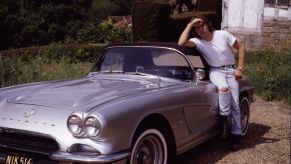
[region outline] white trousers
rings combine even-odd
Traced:
[[[241,119],[239,103],[239,86],[234,74],[234,69],[229,67],[230,68],[211,68],[210,71],[210,79],[212,83],[218,87],[218,89],[224,88],[228,88],[230,90],[227,92],[223,92],[219,91],[219,114],[223,116],[226,116],[231,115],[233,119],[231,130],[232,135],[233,134],[240,135],[242,134],[241,125]]]

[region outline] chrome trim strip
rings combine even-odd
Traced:
[[[130,156],[131,154],[130,152],[126,151],[124,151],[112,154],[104,155],[89,154],[79,153],[71,153],[58,151],[53,153],[49,156],[50,159],[58,161],[67,162],[76,162],[95,163],[109,163],[121,160],[126,158]]]

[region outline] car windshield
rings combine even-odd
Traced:
[[[95,68],[97,72],[114,73],[138,73],[149,74],[158,76],[183,80],[190,80],[192,77],[192,70],[190,66],[185,57],[176,51],[169,49],[164,48],[142,47],[114,47],[106,50],[102,55],[98,63],[96,68]]]

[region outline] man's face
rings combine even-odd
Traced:
[[[208,26],[203,22],[202,21],[200,25],[195,27],[195,31],[199,36],[203,38],[204,34],[205,35],[208,31],[209,33]]]

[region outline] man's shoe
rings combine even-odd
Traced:
[[[241,143],[242,137],[243,136],[239,135],[232,134],[231,139],[230,149],[233,151],[237,151],[241,149]]]
[[[229,137],[230,133],[230,122],[229,124],[230,120],[229,122],[230,117],[228,116],[220,116],[220,128],[221,126],[220,133],[222,138],[224,139]]]

